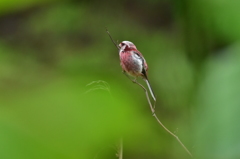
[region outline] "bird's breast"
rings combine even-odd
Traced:
[[[121,52],[120,55],[120,59],[122,68],[131,75],[134,76],[140,76],[143,68],[143,63],[142,59],[137,56],[136,54],[127,52]]]

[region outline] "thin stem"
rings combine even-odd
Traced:
[[[106,27],[106,32],[107,32],[111,40],[118,50],[120,50],[120,48],[116,43],[111,36],[111,35],[107,28]]]
[[[181,141],[178,136],[177,136],[171,132],[171,131],[166,128],[158,118],[155,113],[154,115],[153,113],[153,115],[161,126],[170,134],[174,137],[176,138],[176,139],[185,150],[191,157],[193,157],[191,153],[190,152],[186,147]]]
[[[168,129],[164,126],[164,125],[159,119],[155,113],[155,111],[153,107],[149,98],[148,92],[147,92],[146,88],[135,80],[136,81],[132,80],[133,82],[137,84],[144,89],[149,105],[152,113],[155,118],[160,125],[171,135],[175,138],[176,138],[176,139],[188,154],[192,157],[193,157],[191,153],[181,141],[178,136],[173,133]]]
[[[119,159],[123,159],[123,142],[121,137],[119,141],[118,155]]]

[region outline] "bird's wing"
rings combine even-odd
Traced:
[[[135,57],[142,61],[142,72],[141,72],[144,76],[147,80],[147,68],[148,68],[146,64],[146,62],[144,58],[140,52],[137,52],[135,51],[133,52]]]

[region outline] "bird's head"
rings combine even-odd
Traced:
[[[123,51],[135,49],[138,49],[136,47],[132,42],[128,41],[122,41],[119,45],[120,49]]]

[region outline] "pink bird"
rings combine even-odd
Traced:
[[[124,41],[119,44],[120,50],[119,48],[120,64],[124,73],[126,72],[127,74],[132,76],[136,78],[135,79],[140,76],[146,83],[148,87],[152,97],[153,98],[155,102],[156,100],[155,96],[151,87],[147,76],[148,66],[145,59],[144,58],[140,52],[141,51],[138,51],[136,47],[132,42],[128,41]]]

